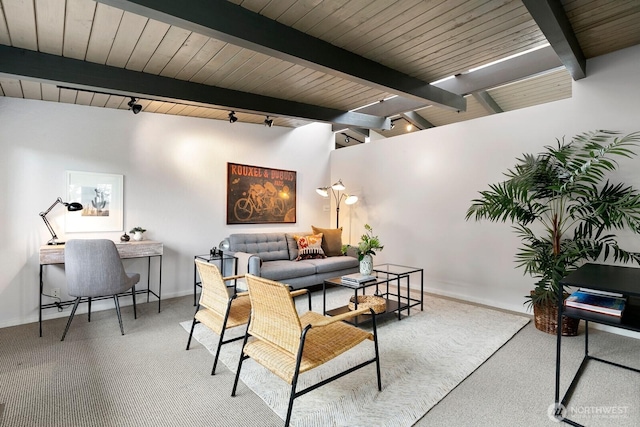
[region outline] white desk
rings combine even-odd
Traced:
[[[142,258],[148,258],[148,266],[147,289],[139,290],[135,293],[147,293],[147,303],[149,300],[149,294],[153,294],[158,300],[158,312],[160,312],[161,306],[161,287],[162,267],[163,243],[149,240],[141,241],[117,242],[116,247],[121,259]],[[61,306],[70,305],[74,301],[63,301],[56,303],[43,304],[42,299],[44,286],[43,277],[43,267],[46,265],[64,264],[64,245],[44,245],[40,247],[39,254],[40,269],[39,328],[40,337],[42,334],[42,310]],[[150,279],[151,257],[159,257],[159,267],[158,290],[156,293],[150,289]]]

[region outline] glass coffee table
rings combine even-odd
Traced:
[[[386,308],[384,312],[375,315],[380,316],[396,313],[398,314],[398,320],[402,320],[402,311],[407,309],[409,305],[401,303],[400,288],[398,285],[398,292],[394,294],[389,291],[389,282],[400,280],[397,278],[376,278],[376,280],[359,284],[343,284],[341,276],[325,280],[322,284],[322,310],[323,314],[331,316],[336,316],[350,311],[347,300],[343,306],[327,310],[327,285],[340,286],[347,288],[353,289],[353,292],[355,300],[354,304],[356,309],[358,308],[357,300],[359,295],[365,295],[366,289],[375,287],[375,291],[373,295],[384,298],[386,303]],[[371,314],[364,314],[345,321],[357,325],[371,321]]]
[[[357,308],[358,295],[365,295],[367,288],[376,287],[373,295],[383,297],[386,302],[386,311],[377,315],[380,316],[386,314],[397,314],[398,320],[402,320],[402,315],[405,310],[406,315],[410,315],[410,308],[419,305],[423,312],[424,298],[424,288],[423,269],[419,268],[388,263],[374,266],[373,270],[376,280],[359,284],[343,284],[341,277],[330,278],[323,282],[323,314],[333,316],[350,311],[348,304],[339,307],[327,310],[326,305],[326,293],[327,285],[346,287],[354,290],[355,308]],[[420,274],[420,299],[410,297],[412,274]],[[352,323],[357,325],[371,320],[371,315],[360,315],[353,319]],[[389,287],[390,284],[395,287],[395,291]]]

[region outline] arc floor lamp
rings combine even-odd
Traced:
[[[78,211],[83,209],[83,205],[77,202],[70,202],[72,203],[64,202],[59,196],[54,203],[45,211],[39,214],[43,220],[49,231],[52,237],[47,243],[47,245],[60,245],[66,243],[58,240],[58,238],[46,216],[56,205],[61,204],[67,207],[67,211]]]
[[[354,204],[358,201],[358,197],[354,195],[345,194],[344,191],[346,188],[343,184],[341,178],[337,182],[330,186],[316,188],[316,192],[323,197],[328,198],[330,197],[330,191],[333,196],[335,200],[336,204],[336,228],[339,228],[339,215],[340,205],[343,199],[344,199],[346,205],[350,205]]]

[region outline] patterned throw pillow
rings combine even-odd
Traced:
[[[321,246],[323,234],[319,232],[318,234],[303,236],[294,235],[298,248],[298,256],[296,259],[296,261],[308,259],[317,259],[326,258],[325,254]]]

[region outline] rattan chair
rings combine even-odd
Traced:
[[[291,385],[291,389],[285,425],[289,425],[294,399],[347,374],[375,362],[378,390],[382,390],[381,383],[378,344],[375,315],[372,309],[364,308],[352,311],[333,317],[329,317],[310,311],[299,316],[294,303],[292,295],[287,285],[252,275],[246,275],[252,307],[251,315],[245,338],[231,395],[235,396],[243,361],[250,358],[262,365]],[[327,362],[368,339],[373,341],[375,357],[359,364],[320,382],[298,391],[296,389],[299,374],[306,372]],[[372,314],[372,333],[342,321],[363,314]]]
[[[197,323],[202,323],[220,336],[215,356],[211,375],[214,375],[219,357],[221,346],[244,338],[244,334],[225,341],[224,336],[227,329],[244,325],[248,323],[251,306],[248,292],[236,293],[227,287],[225,282],[245,277],[243,275],[223,277],[216,265],[196,259],[196,267],[201,278],[202,292],[194,317],[186,349],[189,350],[194,328]]]
[[[140,277],[138,273],[126,273],[114,242],[106,239],[70,239],[65,246],[65,273],[67,280],[68,294],[76,298],[61,340],[64,341],[78,306],[84,298],[88,303],[88,320],[91,320],[91,303],[93,298],[112,296],[114,300],[121,333],[124,336],[124,331],[118,298],[121,294],[132,295],[133,301],[134,319],[136,316],[135,286],[139,281]]]

